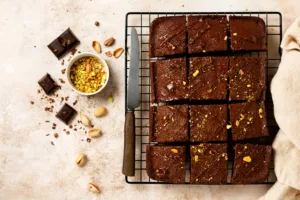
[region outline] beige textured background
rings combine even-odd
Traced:
[[[66,127],[54,117],[54,113],[46,113],[43,108],[49,104],[44,100],[40,100],[41,95],[36,92],[38,88],[37,80],[47,72],[57,79],[63,76],[60,71],[63,67],[45,46],[69,26],[82,41],[78,49],[82,51],[94,51],[90,45],[93,40],[104,41],[107,37],[114,36],[117,40],[115,47],[124,46],[124,25],[126,12],[133,11],[243,11],[247,9],[251,11],[280,11],[283,15],[283,26],[285,30],[297,16],[300,11],[300,5],[298,0],[221,0],[217,1],[197,0],[90,0],[49,0],[45,1],[33,0],[1,0],[0,13],[0,42],[1,68],[0,79],[1,90],[0,103],[0,199],[5,200],[72,199],[76,200],[89,199],[217,199],[256,199],[263,194],[270,186],[265,185],[247,186],[218,186],[158,185],[127,185],[121,172],[123,141],[124,103],[124,54],[119,60],[107,59],[111,70],[111,80],[104,92],[89,99],[75,94],[64,84],[63,89],[57,92],[61,96],[70,96],[69,104],[78,98],[78,103],[74,108],[87,114],[93,113],[94,109],[99,106],[106,106],[110,113],[103,119],[93,119],[93,123],[105,132],[101,138],[93,139],[91,143],[82,140],[87,138],[83,131],[71,131],[71,135],[66,135],[62,130]],[[84,151],[90,158],[85,168],[78,168],[74,163],[77,153]],[[88,192],[86,186],[91,179],[101,186],[102,193],[98,195]],[[44,123],[45,119],[57,124],[57,130],[51,130],[51,124]],[[113,95],[115,101],[111,104],[107,100],[108,95]],[[59,100],[55,102],[55,111],[62,107]],[[52,136],[55,131],[61,135],[57,140]],[[100,28],[94,25],[95,19],[101,23]],[[34,101],[34,105],[29,104],[30,99]],[[50,145],[50,141],[54,141],[55,146]],[[47,132],[52,135],[46,137]]]

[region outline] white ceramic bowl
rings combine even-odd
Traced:
[[[79,54],[78,54],[70,60],[70,61],[67,67],[66,71],[67,81],[70,86],[73,90],[79,94],[87,96],[94,95],[101,92],[105,87],[106,86],[109,79],[109,69],[107,64],[104,59],[100,56],[96,54],[88,52],[83,52]],[[101,62],[103,63],[104,69],[107,73],[107,76],[106,81],[103,86],[96,91],[92,93],[89,93],[83,92],[77,89],[76,88],[73,84],[70,78],[70,70],[72,66],[78,59],[82,58],[84,57],[93,57],[97,59]]]

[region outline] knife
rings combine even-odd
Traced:
[[[131,28],[131,35],[130,58],[130,62],[128,82],[127,89],[127,109],[125,118],[124,137],[124,145],[123,166],[122,173],[127,176],[135,176],[135,120],[134,109],[140,105],[140,100],[139,77],[139,42],[137,32],[135,28]]]

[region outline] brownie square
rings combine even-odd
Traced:
[[[230,113],[230,120],[232,127],[232,139],[235,141],[241,140],[249,138],[253,138],[265,136],[268,136],[267,123],[267,117],[265,109],[265,106],[263,101],[259,102],[254,101],[256,102],[251,102],[232,104],[229,105]]]
[[[200,53],[220,51],[227,51],[227,25],[228,21],[225,15],[216,16],[210,15],[212,16],[188,16],[188,53]]]
[[[272,149],[271,145],[265,145],[267,146],[262,145],[246,144],[236,144],[234,148],[235,152],[234,164],[233,175],[231,181],[234,184],[245,184],[262,183],[266,181],[268,177],[270,163],[271,161]]]
[[[257,51],[263,51],[267,50],[266,28],[264,20],[258,17],[244,16],[230,16],[229,19],[230,30],[231,48],[234,51],[246,50],[248,51],[252,50]]]
[[[190,59],[189,82],[189,96],[191,100],[226,100],[227,88],[227,79],[228,65],[229,61],[228,57],[192,57]]]
[[[244,57],[240,56],[238,57],[230,57],[229,80],[229,100],[256,100],[265,99],[266,81],[266,57]]]
[[[186,155],[186,146],[156,146],[146,145],[146,170],[148,175],[151,179],[165,182],[174,183],[185,183],[185,175],[186,171],[185,167]]]
[[[182,54],[186,52],[186,16],[173,16],[171,17],[160,17],[153,20],[150,27],[149,51],[149,57],[156,57],[169,55]]]
[[[66,54],[71,51],[77,46],[81,43],[80,42],[78,38],[75,35],[69,27],[66,31],[65,31],[48,45],[48,47],[57,58],[60,59]]]
[[[190,146],[191,164],[191,168],[190,183],[195,184],[223,184],[227,182],[227,162],[228,158],[227,153],[227,144],[201,144],[199,145],[194,145]]]
[[[67,125],[68,125],[68,124],[73,118],[77,113],[77,111],[69,105],[66,102],[56,115],[57,118],[61,120],[61,121]]]
[[[198,142],[221,141],[227,141],[227,131],[226,127],[227,123],[227,105],[190,105],[190,142]]]
[[[38,82],[38,83],[42,88],[47,95],[48,95],[54,91],[58,88],[58,85],[48,73],[42,77]]]
[[[188,132],[188,105],[180,105],[176,106],[168,106],[150,107],[150,132],[149,136],[150,142],[185,142],[189,141]]]
[[[187,73],[186,58],[176,58],[172,59],[154,62],[150,62],[150,71],[151,91],[151,95],[152,103],[165,102],[177,100],[182,100],[187,99],[188,95],[187,80]]]

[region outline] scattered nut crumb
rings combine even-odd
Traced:
[[[62,69],[61,72],[63,74],[65,74],[66,70],[67,69]]]
[[[109,52],[105,52],[105,55],[108,57],[112,57],[112,55],[111,51],[107,51]]]
[[[69,100],[69,96],[67,96],[66,98],[65,96],[65,101],[68,101]]]
[[[107,46],[112,46],[114,44],[115,40],[113,37],[108,38],[106,41],[105,39],[104,45]]]
[[[57,138],[59,137],[58,133],[54,133],[54,137]]]
[[[90,140],[92,139],[88,138],[85,140],[89,143],[92,141]]]
[[[40,93],[42,91],[38,89],[37,92],[38,93]]]
[[[97,21],[96,20],[94,24],[96,25],[94,26],[99,26],[101,24]]]
[[[73,107],[74,106],[76,105],[78,101],[76,99],[73,103]]]
[[[59,81],[63,84],[66,82],[61,78],[59,78]]]
[[[47,136],[51,135],[49,134],[49,133],[45,135]]]
[[[66,131],[66,134],[69,135],[70,133],[70,131]]]
[[[73,126],[71,125],[69,125],[69,127],[71,130]]]
[[[74,55],[77,51],[76,47],[75,49],[72,50],[71,55]]]
[[[53,141],[51,141],[51,143],[54,147],[55,146]]]
[[[44,121],[47,123],[50,123],[50,121],[48,120]]]
[[[61,65],[64,65],[64,60],[62,60],[61,63]]]
[[[30,101],[30,102],[33,106],[34,102],[34,101]]]

